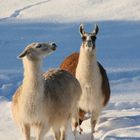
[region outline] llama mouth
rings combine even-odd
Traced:
[[[96,46],[89,46],[91,47],[87,47],[87,49],[90,53],[90,51],[94,51],[95,47]]]
[[[50,48],[54,51],[55,51],[57,47],[57,45],[55,44]]]
[[[41,50],[46,51],[48,50],[48,48],[44,48]]]
[[[56,49],[56,47],[53,47],[52,50],[55,51]]]
[[[93,51],[95,49],[95,45],[93,45],[92,48]]]

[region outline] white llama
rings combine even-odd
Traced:
[[[106,72],[102,66],[96,59],[96,48],[95,44],[96,36],[98,32],[99,29],[97,25],[96,25],[94,30],[92,33],[88,33],[84,31],[84,28],[82,24],[80,27],[80,32],[82,39],[82,44],[80,50],[79,58],[78,63],[76,70],[76,77],[79,81],[81,85],[82,89],[82,94],[80,98],[79,105],[80,109],[86,112],[90,112],[92,114],[91,119],[91,139],[93,139],[93,134],[95,130],[95,126],[97,122],[97,120],[103,108],[107,103],[109,101],[110,95],[110,88],[109,83]]]
[[[76,107],[81,94],[81,88],[79,82],[72,75],[67,72],[63,70],[57,69],[53,69],[47,72],[42,75],[41,66],[42,58],[50,54],[57,49],[55,43],[33,43],[28,45],[24,50],[19,56],[23,61],[24,69],[24,76],[23,80],[22,85],[18,88],[13,97],[12,104],[12,109],[13,117],[16,122],[19,126],[23,134],[24,140],[31,140],[30,135],[30,131],[31,127],[35,127],[37,131],[36,132],[36,140],[43,140],[45,133],[52,128],[56,140],[65,140],[65,132],[67,124],[69,119],[73,117],[75,119],[77,111]]]

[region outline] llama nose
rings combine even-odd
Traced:
[[[51,44],[52,48],[51,46],[52,50],[56,50],[57,46],[53,41]]]
[[[92,47],[93,45],[91,40],[88,40],[87,43],[87,47]]]

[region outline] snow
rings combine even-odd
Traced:
[[[67,22],[82,21],[86,22],[87,21],[93,21],[93,18],[95,21],[100,20],[136,20],[136,21],[140,19],[140,16],[139,11],[140,13],[139,4],[139,0],[110,0],[75,0],[77,1],[71,0],[59,0],[59,3],[58,0],[29,0],[31,1],[23,0],[24,1],[17,0],[7,1],[9,0],[5,0],[1,2],[1,7],[2,7],[1,11],[7,11],[5,12],[0,12],[0,17],[4,19],[7,18],[28,19],[37,19],[46,20],[49,22],[53,21],[58,22]],[[17,7],[18,4],[18,9]]]
[[[52,67],[58,67],[64,58],[74,51],[78,51],[81,41],[78,29],[81,22],[85,24],[86,31],[92,31],[94,23],[98,24],[100,29],[96,44],[97,48],[97,58],[106,69],[108,74],[111,86],[111,98],[107,107],[102,112],[97,127],[96,126],[95,140],[140,140],[140,56],[140,38],[139,40],[140,32],[140,0],[75,0],[77,1],[71,0],[16,0],[2,0],[0,8],[0,29],[1,33],[0,40],[0,125],[0,140],[9,140],[22,139],[20,132],[18,128],[12,119],[12,117],[10,109],[12,96],[17,87],[22,83],[23,73],[21,60],[17,59],[18,54],[22,51],[25,46],[30,43],[36,41],[42,42],[53,41],[58,45],[58,50],[53,54],[44,60],[44,71],[45,71]],[[77,134],[77,140],[81,140],[90,139],[90,119],[88,119],[83,122],[82,127],[84,131],[82,135]],[[69,127],[67,135],[67,140],[73,140],[74,138]],[[53,139],[51,132],[47,134],[45,139],[51,140]],[[32,140],[34,139],[34,130],[32,133]]]

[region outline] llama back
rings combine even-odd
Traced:
[[[59,118],[60,119],[64,117],[64,115],[70,114],[67,112],[71,112],[72,113],[76,108],[74,107],[78,105],[78,101],[80,97],[81,93],[81,87],[77,79],[71,75],[71,74],[64,70],[56,69],[52,69],[47,72],[43,74],[45,81],[45,94],[47,106],[48,112],[47,112],[52,120],[51,122],[55,123],[55,120],[58,121],[58,119]],[[56,118],[52,117],[54,116],[54,113],[58,118]]]
[[[102,76],[102,91],[104,98],[103,106],[106,106],[110,98],[110,88],[109,79],[108,79],[106,71],[100,63],[98,61],[98,65],[100,72]]]
[[[51,101],[53,100],[55,104],[56,103],[58,102],[59,105],[63,105],[59,103],[61,102],[60,101],[64,99],[67,99],[70,103],[70,100],[76,100],[80,97],[81,93],[81,89],[80,84],[76,78],[74,77],[68,72],[64,70],[58,69],[52,69],[47,72],[43,74],[45,81],[45,96],[49,96]],[[67,101],[66,103],[68,103]]]
[[[66,58],[65,58],[63,62],[61,63],[60,68],[69,72],[74,76],[75,76],[76,72],[76,68],[78,63],[79,55],[79,53],[77,52],[75,52],[73,53]]]

